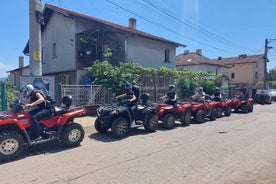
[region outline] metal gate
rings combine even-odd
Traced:
[[[68,96],[66,95],[71,95],[73,99],[73,105],[97,105],[107,103],[111,100],[112,96],[105,88],[100,85],[61,85],[61,97]]]

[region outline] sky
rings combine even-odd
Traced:
[[[54,5],[77,12],[118,24],[128,27],[128,19],[132,17],[137,20],[136,28],[141,31],[155,35],[176,42],[187,45],[184,49],[181,47],[177,48],[177,55],[183,53],[185,49],[193,53],[197,49],[202,49],[202,54],[210,59],[214,59],[220,57],[235,57],[241,54],[253,55],[258,54],[264,54],[265,48],[265,39],[268,39],[268,58],[270,62],[268,64],[268,70],[276,67],[276,24],[275,20],[276,14],[276,0],[67,0],[42,0],[43,8],[45,3]],[[24,56],[24,66],[29,65],[29,57],[24,55],[22,52],[28,40],[29,34],[29,0],[17,0],[13,1],[1,1],[0,20],[2,24],[0,31],[0,78],[8,76],[8,71],[18,68],[18,60],[19,56]]]

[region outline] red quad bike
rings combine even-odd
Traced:
[[[208,118],[213,121],[214,120],[217,118],[217,109],[215,107],[215,103],[214,103],[211,101],[208,100],[203,103],[199,102],[193,102],[191,103],[192,107],[191,113],[197,123],[203,123],[205,122],[205,118]]]
[[[179,120],[182,124],[183,125],[189,125],[191,121],[191,111],[192,107],[190,103],[182,102],[181,103],[177,103],[177,108],[175,108],[171,105],[165,104],[166,103],[158,104],[155,106],[157,113],[158,119],[162,121],[163,122],[163,126],[168,129],[171,129],[175,127],[175,120]]]
[[[253,112],[253,100],[254,99],[250,98],[247,100],[239,98],[233,98],[232,101],[232,106],[231,104],[232,110],[233,108],[235,112],[239,112],[239,111],[243,113],[249,112]]]
[[[223,115],[224,114],[225,116],[229,116],[231,115],[232,107],[231,109],[232,100],[219,100],[221,101],[216,100],[213,98],[212,97],[212,101],[211,103],[215,104],[213,105],[217,112],[217,118],[221,118]]]
[[[221,102],[222,108],[222,110],[225,116],[230,116],[232,111],[232,100],[230,99],[226,100],[222,100]]]
[[[13,159],[20,155],[24,149],[30,146],[36,145],[52,141],[60,141],[67,147],[78,146],[84,137],[84,131],[83,127],[79,124],[74,122],[74,118],[86,115],[87,113],[85,108],[79,107],[70,107],[72,101],[71,97],[68,96],[63,98],[63,103],[67,106],[53,106],[54,110],[52,114],[48,119],[40,120],[40,124],[43,130],[42,135],[42,139],[35,141],[31,141],[32,134],[31,125],[32,127],[31,118],[27,110],[23,110],[23,104],[20,103],[14,104],[12,110],[8,112],[3,112],[0,116],[0,161],[5,161]]]

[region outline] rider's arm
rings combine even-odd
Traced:
[[[127,94],[126,93],[115,97],[116,99],[121,98],[126,96]]]
[[[45,99],[44,98],[40,93],[36,93],[37,100],[31,103],[26,104],[24,107],[25,108],[27,108],[38,105],[44,102]]]
[[[136,100],[136,96],[134,94],[131,99],[128,100],[131,102]]]
[[[173,101],[175,102],[177,99],[177,95],[175,94],[173,99],[170,100]]]

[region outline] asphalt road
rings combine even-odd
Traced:
[[[110,134],[98,134],[93,127],[94,117],[79,118],[75,120],[85,126],[86,136],[80,147],[68,149],[63,147],[60,143],[46,144],[30,148],[18,159],[0,165],[0,184],[7,184],[81,184],[127,184],[131,183],[140,184],[171,184],[181,183],[190,184],[276,184],[276,103],[269,105],[255,105],[253,113],[245,114],[233,114],[229,117],[224,117],[215,121],[208,121],[202,124],[194,124],[184,127],[178,125],[174,130],[165,130],[161,127],[155,133],[146,133],[142,127],[133,131],[129,137],[122,139],[113,139]]]

